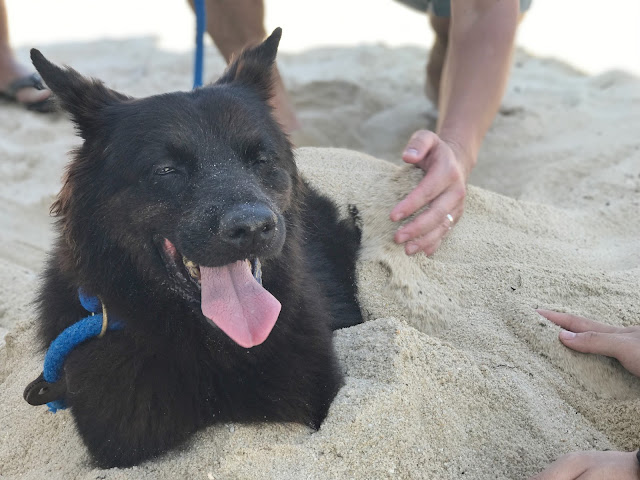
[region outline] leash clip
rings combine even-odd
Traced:
[[[31,405],[36,406],[42,405],[62,398],[66,392],[66,383],[63,376],[61,379],[54,383],[47,382],[44,378],[44,372],[38,378],[30,383],[26,388],[23,394],[24,399]]]

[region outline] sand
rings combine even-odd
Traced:
[[[42,354],[36,351],[31,301],[53,234],[48,209],[59,186],[67,151],[78,143],[66,117],[41,117],[2,104],[0,110],[0,338],[0,478],[158,479],[171,478],[233,479],[315,479],[426,478],[519,479],[532,475],[563,453],[581,449],[635,449],[640,443],[640,381],[627,374],[616,361],[570,352],[557,341],[558,328],[534,312],[535,307],[555,308],[590,316],[615,325],[640,323],[640,136],[640,79],[619,71],[588,77],[564,64],[518,52],[511,81],[500,112],[486,140],[469,188],[465,214],[434,257],[407,257],[390,239],[395,227],[388,219],[389,208],[421,178],[418,170],[399,166],[398,157],[406,138],[415,128],[432,126],[437,112],[422,96],[423,48],[369,46],[343,49],[329,48],[282,56],[281,68],[305,128],[296,134],[297,158],[306,177],[338,202],[345,213],[349,204],[356,204],[362,216],[363,248],[358,267],[360,298],[367,323],[337,332],[334,339],[347,379],[319,432],[294,424],[222,425],[200,431],[185,447],[131,469],[94,470],[67,411],[53,415],[22,400],[22,389],[42,371]],[[136,96],[187,88],[192,56],[163,51],[150,39],[49,46],[44,52],[49,58],[105,80],[110,86]],[[224,66],[217,56],[209,55],[206,72],[220,72]]]

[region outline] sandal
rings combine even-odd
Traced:
[[[0,92],[0,98],[4,98],[5,100],[21,104],[22,105],[29,110],[44,113],[52,112],[56,110],[56,105],[51,96],[43,100],[35,102],[19,102],[16,95],[18,91],[27,88],[34,88],[38,90],[44,90],[45,88],[41,78],[38,73],[33,73],[33,74],[20,78],[11,83],[6,90]]]

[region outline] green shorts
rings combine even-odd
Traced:
[[[431,9],[436,16],[443,17],[449,17],[451,14],[450,0],[397,0],[397,1],[415,9],[425,12]],[[532,0],[520,0],[520,12],[522,13],[528,10],[530,7]]]

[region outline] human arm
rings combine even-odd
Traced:
[[[407,254],[423,251],[429,255],[436,251],[452,223],[446,218],[449,213],[455,223],[463,213],[467,179],[476,162],[482,141],[498,110],[507,82],[518,21],[518,0],[452,0],[452,16],[447,54],[441,84],[438,125],[435,133],[424,130],[418,131],[411,137],[403,154],[403,160],[424,170],[426,175],[416,188],[392,210],[390,217],[394,222],[406,218],[428,204],[430,208],[399,229],[394,238],[397,243],[404,243]]]

